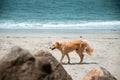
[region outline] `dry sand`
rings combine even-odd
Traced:
[[[86,41],[94,48],[94,52],[92,56],[89,56],[89,55],[85,53],[85,57],[82,65],[77,63],[81,60],[79,60],[79,56],[74,52],[71,52],[70,55],[71,60],[71,64],[67,64],[67,58],[65,57],[63,61],[63,66],[71,76],[73,79],[74,80],[79,80],[90,70],[94,68],[99,65],[102,66],[107,69],[119,80],[120,78],[120,33],[100,34],[77,34],[79,33],[73,34],[44,34],[40,33],[38,34],[36,33],[32,34],[18,33],[20,34],[12,33],[0,33],[0,51],[1,53],[5,51],[7,51],[12,47],[16,45],[18,45],[22,47],[31,51],[31,53],[35,51],[36,50],[40,49],[44,49],[51,52],[53,55],[53,56],[57,58],[57,60],[60,60],[61,54],[58,50],[55,50],[53,51],[49,49],[50,46],[52,41],[57,40],[66,40],[77,39],[81,39]],[[82,38],[79,37],[82,36]]]

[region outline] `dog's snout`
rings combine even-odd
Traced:
[[[51,49],[52,51],[52,47],[48,47]]]
[[[52,48],[53,51],[55,48]]]
[[[50,47],[51,50],[54,50],[56,48],[54,47]]]

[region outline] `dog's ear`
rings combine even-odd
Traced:
[[[59,45],[59,43],[60,42],[56,41],[56,44]]]

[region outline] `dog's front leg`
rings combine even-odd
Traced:
[[[60,60],[60,62],[61,64],[64,57],[66,55],[62,53],[62,56]]]
[[[68,52],[66,55],[68,59],[68,64],[70,64],[70,58],[68,54]]]

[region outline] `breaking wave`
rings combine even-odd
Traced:
[[[71,22],[67,23],[63,22],[43,22],[45,23],[39,22],[10,22],[6,21],[8,22],[0,22],[0,29],[120,29],[120,21],[100,21],[86,22]]]

